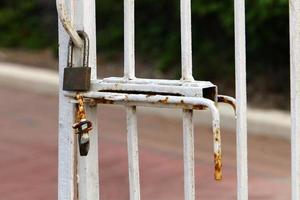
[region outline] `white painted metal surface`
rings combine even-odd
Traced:
[[[183,143],[184,151],[183,149],[184,161],[184,186],[185,200],[195,200],[195,185],[194,152],[194,144],[193,110],[189,110],[183,109]],[[187,81],[193,81],[192,70],[192,40],[191,17],[191,0],[180,0],[181,32],[181,50],[182,80]]]
[[[136,107],[137,106],[129,106],[131,107],[127,107],[127,132],[128,158],[129,179],[129,180],[130,199],[137,200],[141,199],[140,198],[140,191],[139,170],[139,163],[138,142],[137,122]]]
[[[72,39],[73,43],[74,41],[75,46],[79,47],[79,48],[83,46],[83,42],[82,40],[76,31],[72,23],[71,18],[68,14],[65,2],[65,0],[56,0],[56,4],[57,8],[58,16],[60,20],[62,26],[63,26],[65,30]]]
[[[135,14],[134,5],[134,0],[124,0],[124,77],[128,79],[134,79],[135,77],[135,33],[134,12]]]
[[[206,81],[191,81],[193,82],[187,81],[161,80],[141,79],[137,78],[129,80],[126,78],[118,78],[112,77],[110,78],[106,78],[102,80],[96,80],[91,83],[91,90],[96,91],[124,92],[135,92],[143,93],[147,92],[149,93],[166,94],[170,94],[188,96],[196,96],[203,97],[203,90],[211,88],[212,92],[216,92],[216,86],[210,82]]]
[[[96,115],[96,107],[91,108],[87,107],[87,114],[92,122],[93,124],[93,131],[90,132],[91,136],[90,151],[88,156],[84,158],[79,156],[78,152],[77,139],[74,135],[74,131],[71,126],[74,122],[74,105],[69,103],[70,99],[63,94],[62,89],[63,72],[67,62],[67,54],[69,39],[68,32],[66,32],[63,25],[59,22],[59,70],[60,74],[59,115],[59,169],[58,192],[58,200],[72,200],[78,198],[82,200],[99,199],[98,161],[98,135]],[[72,26],[79,30],[84,30],[88,35],[91,42],[90,51],[89,63],[92,70],[92,79],[96,79],[96,43],[95,20],[95,4],[94,0],[78,1],[66,0],[66,6],[67,10],[65,14],[69,13],[69,18],[74,22]],[[74,66],[79,66],[81,62],[81,54],[79,50],[76,50],[74,56]]]
[[[291,68],[290,66],[291,88],[291,125],[292,123],[291,132],[291,174],[292,196],[292,200],[300,200],[300,2],[296,0],[290,0],[290,6],[289,4],[290,12],[290,62]]]
[[[65,31],[62,27],[61,23],[59,23],[59,64],[59,73],[60,75],[59,80],[60,84],[59,101],[59,135],[58,139],[59,143],[59,157],[58,166],[59,164],[58,173],[58,200],[73,200],[75,196],[76,178],[75,171],[75,151],[74,136],[72,128],[70,125],[74,122],[74,117],[68,113],[74,113],[74,106],[68,102],[68,97],[64,96],[62,90],[63,72],[65,65],[67,62],[67,48],[69,41],[68,36]],[[73,10],[72,6],[69,2],[68,6],[70,11]]]
[[[128,157],[129,180],[129,184],[130,198],[132,200],[139,200],[140,198],[139,161],[138,144],[137,118],[136,113],[136,106],[134,105],[132,106],[128,106],[126,110],[127,114],[127,135]],[[135,43],[134,39],[135,37],[134,12],[135,14],[134,5],[134,0],[124,0],[124,78],[127,80],[131,80],[135,78]]]
[[[183,110],[183,140],[184,170],[184,183],[185,199],[192,200],[190,199],[195,199],[195,175],[194,148],[194,137],[193,116],[193,111],[189,110]]]
[[[245,0],[234,0],[235,38],[235,60],[236,82],[237,116],[237,146],[236,150],[237,154],[237,200],[248,200],[248,173],[247,150],[247,98],[246,91],[247,93],[246,82],[246,51],[245,28]]]
[[[193,80],[192,71],[192,39],[191,18],[191,0],[181,0],[180,2],[181,30],[181,52],[182,72],[182,79],[190,81]]]

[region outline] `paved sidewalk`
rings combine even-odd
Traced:
[[[0,161],[0,200],[50,200],[57,199],[57,112],[58,100],[56,96],[43,95],[0,86],[2,105],[0,109],[0,128],[0,150],[1,154]],[[162,117],[158,115],[139,113],[139,122],[140,154],[141,171],[142,199],[149,200],[183,200],[183,194],[182,132],[181,121]],[[271,138],[260,136],[250,135],[249,142],[249,162],[250,174],[249,183],[250,200],[286,200],[290,199],[289,171],[290,167],[290,150],[289,143],[285,140]],[[122,107],[100,106],[99,111],[100,172],[101,198],[105,200],[129,200],[126,148],[126,135],[125,112]],[[224,179],[221,183],[213,181],[212,138],[209,127],[196,126],[195,132],[196,160],[197,199],[222,200],[232,200],[236,198],[235,138],[234,133],[223,130],[222,135],[224,154]]]

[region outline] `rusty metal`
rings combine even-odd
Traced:
[[[60,20],[62,25],[74,43],[75,46],[79,48],[81,48],[84,44],[82,43],[84,43],[79,35],[76,31],[69,17],[69,15],[67,12],[66,6],[64,0],[56,0],[56,1],[58,16]]]
[[[213,133],[214,131],[214,157],[215,171],[215,175],[214,173],[215,180],[222,180],[222,160],[221,143],[221,138],[220,129],[218,128],[214,128]]]
[[[86,91],[90,89],[91,69],[92,68],[88,67],[89,63],[89,41],[88,37],[86,33],[82,31],[78,31],[78,34],[84,39],[83,56],[83,63],[81,67],[73,67],[73,53],[74,45],[72,40],[70,39],[69,43],[68,52],[68,57],[67,66],[64,70],[63,89],[63,90],[68,91]]]
[[[232,97],[224,95],[217,95],[218,104],[219,103],[223,103],[228,104],[234,109],[235,115],[236,113],[236,100]]]
[[[88,92],[84,93],[81,93],[87,103],[91,103],[92,105],[96,103],[103,104],[111,104],[131,106],[136,105],[134,106],[156,107],[177,108],[194,110],[192,109],[198,110],[209,109],[212,114],[212,126],[213,134],[214,152],[215,174],[214,173],[215,180],[222,180],[222,157],[221,142],[220,121],[220,117],[219,112],[214,101],[205,98],[197,97],[170,96],[162,95],[133,94],[121,93],[95,92]],[[72,96],[75,94],[69,93],[65,95]],[[78,101],[74,102],[77,103]]]
[[[72,126],[75,131],[75,135],[76,133],[78,135],[79,151],[81,156],[87,156],[89,150],[90,144],[90,142],[89,131],[93,130],[92,129],[92,123],[88,120],[86,118],[86,114],[84,106],[84,100],[82,95],[77,94],[75,98],[76,98],[77,102],[78,100],[77,107],[76,121]]]
[[[133,105],[149,107],[156,107],[177,108],[197,110],[204,110],[209,107],[203,102],[209,102],[210,106],[214,105],[214,101],[207,99],[199,97],[191,97],[177,96],[157,95],[137,94],[119,93],[97,92],[86,92],[80,94],[84,97],[84,101],[93,107],[96,104],[111,104],[122,105],[133,106]],[[75,93],[71,93],[67,92],[69,93],[65,93],[66,96],[73,97],[77,94]],[[71,101],[74,103],[78,103],[78,101]]]

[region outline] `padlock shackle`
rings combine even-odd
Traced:
[[[78,35],[82,38],[84,42],[83,49],[83,67],[88,67],[89,63],[89,39],[87,34],[83,31],[77,31]],[[70,37],[68,48],[68,58],[67,67],[70,67],[70,69],[73,65],[73,54],[74,44],[71,38]]]

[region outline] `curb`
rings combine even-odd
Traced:
[[[9,63],[0,63],[0,84],[3,85],[26,90],[34,91],[41,94],[46,94],[53,95],[58,94],[58,84],[59,80],[58,73],[54,71],[27,66]],[[247,118],[248,122],[248,130],[249,134],[266,135],[290,140],[290,116],[289,112],[277,110],[264,110],[248,108]],[[234,113],[231,107],[230,107],[221,103],[219,107],[221,115],[221,126],[226,129],[233,131],[235,130],[235,120]],[[161,115],[167,118],[171,118],[181,120],[181,111],[177,110],[152,108],[141,108],[139,109],[142,113],[156,115]],[[202,112],[195,112],[194,122],[198,124],[202,124],[206,126],[211,124],[210,115],[207,110]]]
[[[8,63],[0,63],[0,85],[11,86],[25,90],[30,90],[30,91],[34,90],[36,92],[44,94],[58,94],[58,84],[59,80],[57,72],[49,70],[39,68],[35,68],[28,66],[16,64]]]

